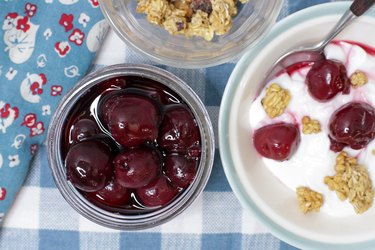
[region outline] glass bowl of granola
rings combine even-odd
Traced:
[[[157,63],[184,68],[201,68],[221,64],[237,58],[243,50],[259,41],[275,22],[284,0],[265,1],[261,0],[222,0],[218,1],[206,0],[139,0],[135,1],[127,0],[99,0],[102,11],[114,30],[124,42],[136,51],[146,56]]]
[[[314,63],[300,63],[281,71],[269,82],[263,86],[259,86],[268,70],[267,65],[271,66],[276,59],[293,48],[308,44],[315,44],[323,38],[349,6],[349,2],[334,2],[315,6],[298,12],[283,20],[274,27],[264,40],[246,53],[237,64],[226,86],[219,116],[219,147],[225,173],[234,192],[244,207],[250,210],[274,235],[291,244],[303,249],[372,249],[375,243],[375,207],[373,203],[375,191],[375,76],[375,9],[370,10],[365,16],[356,20],[327,46],[324,53],[324,59]]]

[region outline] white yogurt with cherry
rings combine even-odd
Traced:
[[[331,150],[331,141],[328,135],[332,134],[330,127],[330,120],[335,111],[344,105],[351,102],[362,103],[372,109],[375,105],[375,51],[362,45],[346,42],[334,42],[326,47],[325,52],[326,58],[341,62],[345,67],[347,77],[358,71],[363,72],[368,78],[367,84],[357,88],[350,87],[350,93],[344,94],[348,90],[344,88],[328,100],[319,101],[312,97],[310,85],[306,84],[306,77],[312,66],[305,66],[279,75],[268,84],[250,106],[250,125],[252,130],[256,131],[267,125],[280,123],[295,124],[299,131],[300,140],[296,150],[288,160],[279,161],[262,157],[263,161],[269,170],[283,183],[294,191],[300,186],[306,186],[324,195],[324,204],[319,211],[334,216],[344,216],[356,214],[351,204],[347,201],[340,201],[335,192],[329,190],[323,180],[325,176],[331,176],[335,175],[334,166],[337,153]],[[290,92],[291,99],[283,114],[275,118],[270,118],[265,111],[261,102],[265,94],[265,90],[271,83],[275,83]],[[362,143],[361,149],[356,150],[347,145],[342,149],[351,155],[357,157],[359,164],[366,166],[375,185],[375,155],[371,153],[375,148],[375,141],[373,137],[375,133],[375,123],[369,115],[373,110],[369,110],[366,117],[366,124],[371,123],[365,133],[369,132],[370,142]],[[301,122],[303,116],[308,116],[319,121],[321,125],[321,132],[314,134],[303,134]],[[326,91],[321,94],[326,96]]]

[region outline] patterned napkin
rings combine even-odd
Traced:
[[[60,99],[87,71],[109,28],[100,11],[98,0],[32,0],[28,1],[12,0],[0,0],[0,18],[2,22],[0,46],[0,222],[11,205],[28,172],[30,162],[38,147],[45,139],[50,118]]]

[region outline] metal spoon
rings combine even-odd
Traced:
[[[315,62],[324,58],[323,52],[326,45],[356,18],[364,14],[375,2],[375,0],[354,0],[350,7],[344,14],[332,30],[328,34],[323,41],[312,47],[299,48],[291,51],[285,54],[276,61],[264,80],[263,85],[268,83],[276,74],[285,69],[297,63],[302,62]]]

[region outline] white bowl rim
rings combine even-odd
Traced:
[[[356,243],[344,244],[333,244],[304,238],[292,232],[285,229],[274,222],[263,212],[259,208],[246,193],[244,187],[241,183],[239,177],[235,171],[233,160],[230,153],[229,134],[229,118],[230,110],[236,91],[244,73],[253,59],[257,56],[259,50],[278,36],[285,30],[296,24],[318,17],[333,15],[339,15],[345,12],[349,8],[350,2],[328,2],[330,3],[319,4],[299,11],[290,15],[276,24],[261,42],[254,47],[246,51],[235,67],[229,79],[225,89],[220,107],[218,129],[219,149],[223,168],[229,183],[234,193],[244,208],[252,212],[258,219],[258,220],[268,228],[272,234],[284,241],[298,247],[306,249],[330,249],[334,250],[351,249],[372,249],[375,244],[375,239]],[[375,9],[370,9],[366,15],[375,16]]]

